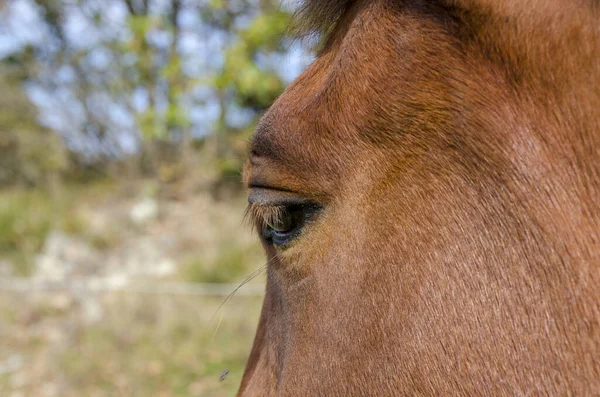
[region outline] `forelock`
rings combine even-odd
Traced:
[[[355,0],[299,0],[299,6],[294,16],[296,32],[301,35],[322,34],[326,34],[332,30],[338,20]]]

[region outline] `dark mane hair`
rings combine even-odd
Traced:
[[[323,33],[331,31],[338,20],[355,0],[299,0],[300,5],[294,17],[294,29],[296,34],[303,35],[307,35]]]

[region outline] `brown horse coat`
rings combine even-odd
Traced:
[[[268,280],[262,315],[238,396],[553,395],[600,395],[600,5],[596,0],[308,0],[302,17],[309,27],[330,32],[315,62],[289,87],[264,116],[252,140],[244,179],[250,190],[251,209],[268,255]]]

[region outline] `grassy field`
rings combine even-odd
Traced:
[[[0,289],[0,397],[177,396],[233,396],[238,387],[254,335],[262,300],[260,296],[235,296],[217,312],[225,296],[211,297],[188,294],[141,293],[129,290],[91,293],[83,291],[23,292],[8,291]],[[112,271],[120,272],[119,258],[124,257],[123,269],[138,247],[158,246],[161,254],[171,259],[175,267],[169,275],[155,278],[151,282],[192,283],[238,283],[264,263],[263,254],[256,238],[242,222],[245,200],[243,196],[217,200],[197,191],[176,200],[162,200],[160,214],[154,219],[142,225],[131,223],[128,213],[146,190],[143,183],[123,190],[118,186],[103,182],[98,184],[66,187],[58,200],[36,190],[16,189],[0,191],[0,268],[4,264],[0,277],[35,277],[36,260],[50,232],[57,231],[88,247],[96,259],[112,258]],[[63,281],[67,283],[85,275],[74,273]],[[264,283],[264,275],[252,282],[259,284]],[[108,274],[101,269],[96,272],[103,278]],[[229,371],[224,380],[219,377],[225,369]]]
[[[82,206],[109,197],[117,191],[118,187],[114,184],[106,181],[85,185],[64,186],[59,197],[52,198],[48,193],[41,190],[15,187],[0,189],[0,260],[5,259],[9,260],[13,268],[13,273],[23,276],[31,275],[34,256],[42,249],[46,237],[51,230],[60,230],[71,234],[82,235],[99,245],[105,243],[110,236],[91,235],[87,229],[86,220],[77,209]]]
[[[223,298],[142,295],[118,293],[103,298],[111,301],[102,320],[94,324],[84,324],[70,305],[74,302],[44,301],[43,296],[31,297],[4,294],[0,296],[0,357],[7,363],[11,360],[17,362],[17,367],[0,375],[0,396],[165,396],[233,396],[239,384],[258,320],[261,301],[260,297],[236,297],[215,314]],[[230,371],[222,382],[220,375],[225,370]]]

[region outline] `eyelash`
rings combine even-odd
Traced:
[[[254,203],[250,203],[246,209],[245,218],[249,219],[259,230],[264,230],[270,224],[277,222],[281,222],[283,213],[284,215],[287,206],[283,205],[271,205]]]
[[[282,247],[284,247],[298,236],[307,222],[310,221],[320,208],[313,204],[292,204],[278,205],[251,203],[246,210],[246,215],[258,229],[260,235],[267,243]],[[287,220],[291,225],[289,231],[279,231],[274,225],[285,225]]]

